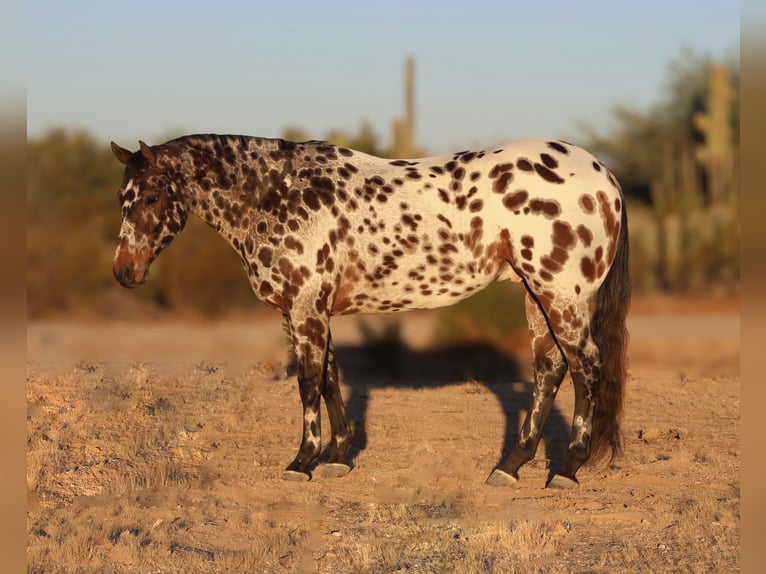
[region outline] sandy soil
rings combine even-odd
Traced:
[[[29,545],[30,571],[173,572],[177,571],[436,572],[448,571],[589,572],[641,571],[718,572],[739,570],[739,315],[733,305],[677,305],[639,301],[630,317],[630,367],[624,423],[626,456],[609,466],[586,467],[580,471],[580,489],[564,492],[543,489],[547,478],[563,458],[573,399],[570,384],[564,383],[536,459],[522,469],[519,487],[507,490],[488,487],[482,482],[512,442],[531,396],[529,354],[524,348],[510,355],[485,346],[438,351],[428,347],[435,321],[433,312],[401,315],[403,347],[373,351],[362,346],[356,317],[334,320],[333,333],[349,412],[355,426],[354,471],[340,480],[316,476],[310,483],[287,483],[278,478],[297,447],[301,416],[295,378],[285,372],[285,339],[277,316],[261,315],[249,322],[127,322],[113,323],[35,322],[28,327]],[[379,328],[392,317],[366,318]]]

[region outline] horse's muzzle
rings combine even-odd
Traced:
[[[135,250],[129,248],[125,239],[121,237],[113,262],[113,273],[118,282],[124,287],[129,288],[133,288],[144,283],[147,279],[149,274],[149,266],[151,262],[150,251],[146,248]]]
[[[120,265],[113,265],[113,271],[114,275],[118,282],[124,287],[129,288],[133,288],[139,285],[145,281],[147,274],[144,272],[143,277],[137,280],[135,272],[132,266],[127,264]]]

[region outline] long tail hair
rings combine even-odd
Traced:
[[[590,461],[595,462],[604,458],[608,455],[611,462],[622,453],[623,442],[620,427],[623,406],[625,382],[627,371],[627,357],[628,335],[626,324],[626,319],[631,297],[631,286],[628,262],[629,254],[627,212],[624,200],[621,215],[620,236],[614,260],[605,280],[596,294],[596,308],[591,323],[591,333],[600,353],[601,361],[601,368],[595,391],[595,408],[592,431]]]

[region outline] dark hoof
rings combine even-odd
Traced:
[[[323,466],[322,472],[322,476],[328,478],[340,478],[346,476],[350,472],[351,468],[349,465],[342,463],[328,463]]]
[[[302,482],[311,480],[311,474],[307,473],[288,469],[284,471],[282,476],[283,480],[292,481],[300,481]]]
[[[549,482],[546,487],[554,489],[574,489],[578,487],[579,483],[574,479],[557,474],[553,476]]]
[[[495,487],[510,487],[514,486],[518,483],[518,479],[507,473],[499,469],[494,469],[485,482],[487,485]]]

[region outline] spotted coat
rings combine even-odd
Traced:
[[[542,387],[558,388],[567,366],[585,377],[578,394],[592,406],[580,408],[581,424],[574,424],[570,453],[579,448],[586,451],[564,471],[572,481],[578,466],[588,459],[601,357],[590,326],[598,306],[596,297],[621,249],[627,258],[625,208],[620,188],[611,172],[588,152],[560,140],[526,140],[430,158],[387,160],[323,142],[300,143],[240,136],[191,135],[132,153],[113,144],[114,154],[127,166],[119,197],[123,220],[113,269],[121,284],[132,287],[146,280],[150,263],[183,227],[192,212],[218,231],[238,251],[254,292],[266,304],[281,311],[290,323],[299,363],[299,384],[304,405],[304,435],[298,456],[285,475],[304,477],[320,452],[319,395],[325,396],[332,427],[331,468],[342,474],[351,433],[339,393],[328,319],[336,314],[394,312],[451,305],[478,292],[494,281],[522,282],[528,291],[527,311],[536,359],[536,404],[549,409]],[[536,446],[547,411],[530,418],[529,440]],[[492,482],[518,478],[515,463],[497,466]],[[537,364],[538,358],[548,355],[554,359]],[[622,284],[628,272],[622,264]]]

